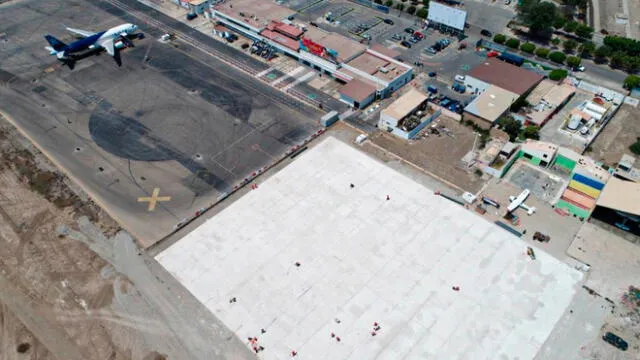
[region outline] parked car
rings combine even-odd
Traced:
[[[384,22],[385,23],[390,25],[394,25],[394,21],[391,19],[388,18],[383,20]]]
[[[432,47],[427,47],[429,48],[425,48],[424,51],[432,55],[438,54],[437,53],[437,51]]]
[[[415,37],[410,37],[408,41],[410,41],[410,42],[415,44],[416,43],[420,40],[419,39]]]
[[[415,31],[415,30],[409,27],[407,28],[405,28],[404,31],[409,34],[413,34]]]
[[[628,343],[624,340],[618,336],[610,332],[608,332],[604,335],[603,336],[603,340],[623,351],[626,351],[628,347]]]
[[[462,93],[464,93],[466,90],[465,86],[458,83],[454,83],[452,86],[452,89],[457,92]]]
[[[199,16],[195,13],[189,13],[186,15],[186,19],[189,21],[193,20],[194,19]]]
[[[430,72],[429,71],[428,76],[432,78],[436,76],[437,75],[436,72]]]
[[[427,87],[427,91],[430,93],[434,94],[438,92],[438,89],[435,87],[430,85]]]
[[[401,42],[401,45],[407,48],[411,48],[412,46],[413,45],[409,42],[405,40]]]
[[[585,67],[581,65],[572,69],[574,70],[572,71],[577,72],[583,72],[585,71]]]
[[[413,34],[413,36],[417,37],[421,40],[424,39],[425,35],[418,31],[415,31]]]
[[[400,41],[404,39],[404,37],[402,35],[398,34],[393,34],[392,37],[393,41],[394,40]]]
[[[465,75],[461,75],[457,74],[459,75],[455,75],[454,80],[458,82],[464,83],[465,79]]]
[[[488,37],[492,37],[492,33],[488,30],[484,29],[482,29],[480,33],[483,36]]]

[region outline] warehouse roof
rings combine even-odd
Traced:
[[[640,217],[640,183],[622,180],[612,177],[606,184],[600,195],[597,202],[597,205],[632,214]]]
[[[494,58],[489,58],[485,61],[471,70],[468,75],[485,82],[489,83],[516,94],[521,95],[525,93],[543,79],[543,76]]]
[[[464,110],[469,113],[492,123],[498,119],[511,105],[518,97],[517,94],[494,85],[490,85],[483,93],[472,101]]]
[[[359,79],[354,79],[339,89],[339,93],[355,101],[360,102],[364,101],[369,96],[376,91],[376,87],[363,81]]]
[[[394,119],[399,121],[408,115],[413,111],[419,106],[427,100],[427,96],[419,91],[413,88],[410,89],[410,90],[401,96],[388,106],[386,109],[382,110],[382,114],[386,114]]]
[[[283,20],[295,15],[296,12],[284,6],[279,5],[273,1],[265,0],[228,0],[223,3],[216,5],[214,9],[232,18],[256,28],[264,28],[271,20]]]
[[[337,52],[339,61],[344,62],[351,60],[352,58],[366,50],[367,46],[358,42],[336,33],[331,32],[327,32],[319,28],[310,25],[305,32],[304,37],[327,48]]]

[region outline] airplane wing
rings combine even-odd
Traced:
[[[84,37],[88,37],[95,34],[96,33],[88,31],[77,29],[67,27],[66,29],[71,32],[75,33]]]
[[[114,42],[112,38],[108,38],[101,41],[100,41],[99,45],[105,49],[109,55],[114,56],[115,54]]]

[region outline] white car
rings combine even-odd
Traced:
[[[583,72],[585,71],[585,67],[581,65],[581,66],[576,67],[572,70],[575,72]]]

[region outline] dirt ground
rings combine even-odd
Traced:
[[[610,166],[612,166],[618,162],[623,154],[632,154],[628,147],[636,142],[640,135],[640,111],[636,108],[623,104],[618,111],[591,145],[591,151],[585,154]]]
[[[115,360],[135,359],[150,360],[215,358],[220,359],[250,359],[254,357],[240,340],[229,336],[230,331],[223,326],[167,274],[152,269],[154,262],[142,253],[128,234],[121,231],[119,226],[91,201],[75,194],[74,187],[26,140],[0,117],[0,360],[47,359],[72,360],[106,359]]]
[[[372,137],[373,143],[424,169],[429,172],[435,177],[452,184],[461,190],[475,193],[480,190],[484,182],[481,177],[470,171],[464,169],[460,160],[472,149],[476,135],[471,128],[467,127],[453,119],[442,116],[433,122],[439,126],[443,126],[451,131],[452,136],[443,133],[439,136],[431,134],[427,137],[416,136],[417,140],[407,141],[388,133],[380,132]]]

